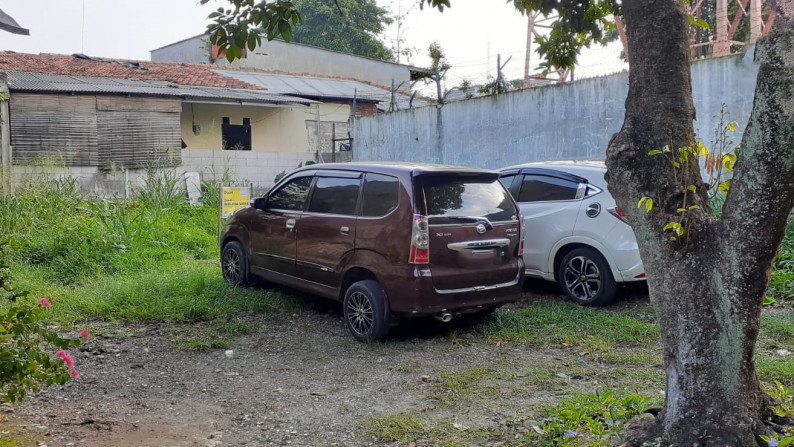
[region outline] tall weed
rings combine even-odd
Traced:
[[[136,195],[145,208],[155,211],[160,211],[170,209],[177,205],[182,201],[184,194],[179,185],[181,180],[175,169],[159,168],[156,163],[150,162],[147,165],[147,171],[143,186],[138,190]]]

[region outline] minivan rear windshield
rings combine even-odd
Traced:
[[[517,220],[518,212],[507,191],[497,179],[471,179],[442,176],[424,176],[418,179],[424,195],[426,214],[430,219],[429,224],[452,224],[461,223],[461,217],[483,217],[492,223]]]

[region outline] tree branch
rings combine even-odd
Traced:
[[[722,246],[739,245],[735,262],[743,264],[739,271],[749,271],[754,264],[764,266],[763,272],[770,268],[788,223],[788,217],[794,203],[794,31],[791,26],[794,1],[786,0],[776,2],[781,14],[778,28],[767,38],[759,41],[755,56],[760,63],[753,109],[742,140],[742,147],[724,207],[720,228],[723,237]]]

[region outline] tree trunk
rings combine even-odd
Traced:
[[[691,92],[687,13],[681,0],[634,0],[623,3],[628,28],[628,42],[631,61],[625,119],[621,131],[614,136],[607,151],[608,185],[617,203],[627,214],[639,242],[640,253],[647,272],[650,295],[661,330],[667,384],[665,406],[652,421],[628,431],[632,445],[661,436],[665,445],[758,446],[757,435],[769,433],[767,426],[769,398],[762,389],[755,370],[754,349],[759,330],[761,307],[773,260],[782,239],[794,201],[794,40],[790,26],[794,0],[779,1],[773,5],[778,14],[777,30],[759,48],[760,69],[752,115],[742,142],[742,149],[721,220],[714,220],[697,163],[684,163],[675,175],[669,155],[677,158],[677,148],[695,145],[692,121],[695,115]],[[662,230],[667,223],[684,222],[685,234],[671,241],[671,233]],[[637,207],[638,199],[648,197],[655,202],[650,213]],[[669,146],[673,152],[652,156],[647,153]],[[682,214],[676,210],[691,205],[701,207]],[[696,186],[696,192],[686,190],[688,185]]]

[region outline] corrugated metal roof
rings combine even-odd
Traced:
[[[385,89],[362,82],[353,80],[328,78],[286,74],[268,73],[239,70],[213,70],[217,73],[264,89],[275,94],[321,99],[339,99],[352,100],[355,95],[358,99],[378,102],[378,108],[387,110],[391,99],[390,91]],[[408,109],[410,96],[398,92],[395,96],[399,109]],[[425,100],[414,99],[414,107],[425,105]]]
[[[7,71],[9,88],[13,92],[85,93],[108,94],[124,94],[169,97],[178,97],[186,99],[227,100],[247,102],[286,104],[300,104],[305,105],[317,103],[313,100],[268,92],[262,90],[242,89],[185,85],[178,85],[168,81],[148,80],[137,80],[121,78],[79,76],[46,74],[12,71]]]

